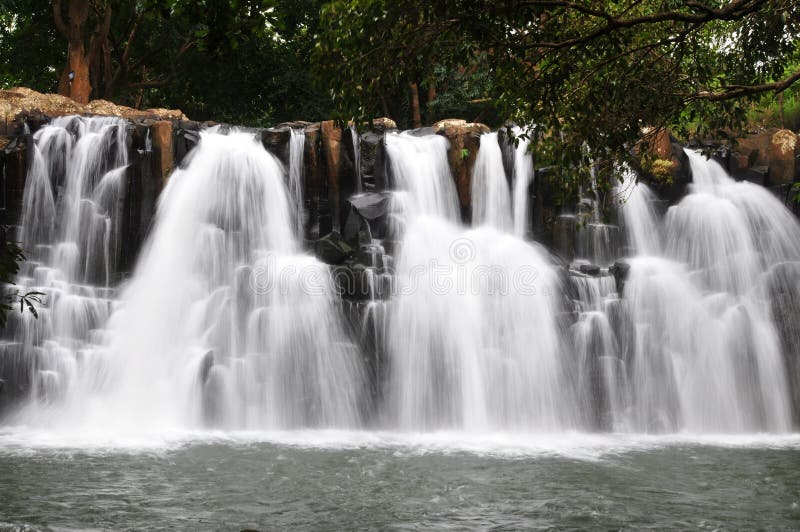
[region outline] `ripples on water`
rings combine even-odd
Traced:
[[[160,528],[237,530],[295,528],[332,529],[368,528],[507,529],[532,528],[741,528],[795,529],[800,527],[800,436],[648,436],[571,434],[522,438],[517,435],[415,434],[315,431],[272,433],[176,433],[150,438],[16,431],[0,434],[0,530]]]

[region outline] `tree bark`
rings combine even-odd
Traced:
[[[411,95],[411,104],[413,127],[418,128],[422,127],[422,122],[420,109],[420,105],[418,85],[415,81],[410,83]]]
[[[428,80],[426,107],[426,116],[429,124],[434,122],[433,110],[431,107],[431,103],[436,99],[437,93],[435,83],[432,78]]]
[[[66,21],[64,20],[60,0],[53,0],[53,10],[56,26],[68,42],[68,50],[67,63],[61,75],[59,82],[59,94],[70,97],[80,103],[88,103],[92,90],[89,65],[84,42],[85,32],[85,24],[88,18],[90,5],[88,0],[69,0]],[[72,73],[72,80],[69,79]]]

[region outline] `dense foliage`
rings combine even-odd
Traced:
[[[192,118],[262,125],[295,119],[321,119],[330,114],[328,95],[314,85],[309,56],[314,46],[321,0],[55,0],[51,3],[40,0],[0,0],[0,86],[24,85],[45,92],[59,91],[71,95],[63,80],[70,70],[80,73],[66,52],[76,16],[80,18],[80,39],[91,85],[89,99],[103,98],[138,107],[162,106],[181,109]]]
[[[542,136],[539,144],[554,163],[578,163],[588,158],[627,159],[643,128],[670,126],[687,135],[718,135],[742,125],[752,102],[766,93],[782,91],[800,77],[799,63],[800,6],[795,0],[672,0],[660,1],[620,0],[611,3],[603,0],[458,0],[436,3],[413,0],[336,0],[323,6],[323,28],[316,56],[333,88],[340,113],[370,116],[378,111],[382,91],[409,81],[427,79],[444,65],[449,70],[477,64],[491,74],[485,97],[492,100],[499,115],[523,123],[536,123]]]

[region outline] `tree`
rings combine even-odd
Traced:
[[[0,86],[26,85],[44,92],[58,91],[80,101],[101,98],[136,107],[179,107],[194,119],[226,121],[254,125],[264,125],[286,120],[326,118],[331,108],[328,92],[312,84],[313,72],[308,59],[316,40],[321,0],[51,0],[50,9],[42,10],[42,0],[0,0]]]
[[[702,136],[736,128],[743,123],[749,105],[763,95],[779,93],[800,79],[800,71],[789,69],[799,56],[800,4],[793,0],[668,0],[662,1],[620,0],[458,0],[436,3],[413,0],[336,0],[325,5],[317,61],[332,86],[338,110],[344,115],[368,115],[374,110],[382,87],[426,75],[438,64],[450,69],[463,68],[479,59],[486,61],[492,80],[489,97],[500,115],[523,124],[538,124],[540,160],[579,166],[589,159],[631,159],[632,147],[642,135],[642,129],[672,127],[683,133]]]

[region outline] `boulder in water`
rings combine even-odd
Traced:
[[[344,232],[344,238],[347,242],[354,243],[360,241],[358,232],[368,230],[370,236],[374,238],[384,238],[387,234],[387,227],[390,197],[389,193],[365,193],[349,197],[348,202],[350,208]]]
[[[628,276],[630,269],[630,264],[623,262],[617,261],[610,269],[609,267],[609,271],[614,277],[616,282],[617,288],[617,292],[621,294],[623,290],[625,282]]]
[[[331,232],[318,240],[315,244],[315,253],[319,260],[328,264],[340,264],[352,255],[355,250],[342,237],[338,232]]]
[[[208,380],[209,374],[214,364],[214,350],[208,350],[202,357],[200,368],[200,379],[201,383],[205,384]]]
[[[579,267],[579,271],[587,275],[596,276],[600,274],[600,267],[596,265],[592,264],[581,264]]]

